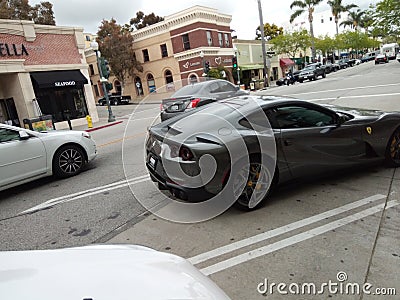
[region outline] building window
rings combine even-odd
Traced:
[[[147,49],[143,49],[145,50],[142,50],[143,56],[143,60],[144,62],[148,62],[149,60],[149,54]]]
[[[85,36],[86,40],[86,41],[90,42],[91,41],[91,37],[88,35]]]
[[[332,21],[332,17],[330,17],[330,21]]]
[[[321,23],[324,23],[324,19],[321,19]]]
[[[188,34],[184,34],[183,36],[182,34],[182,38],[184,49],[185,50],[189,50],[190,48],[189,36]]]
[[[173,83],[173,78],[172,74],[170,70],[166,70],[165,73],[165,78],[166,84]]]
[[[136,61],[137,61],[136,54],[134,51],[133,55],[133,59]]]
[[[89,70],[90,76],[94,75],[95,73],[94,74],[94,69],[93,64],[90,64],[89,66]]]
[[[222,33],[219,32],[218,35],[219,46],[222,47],[223,47],[223,40]]]
[[[212,40],[212,36],[210,31],[206,31],[208,45],[211,46],[212,46],[213,42]]]
[[[94,88],[95,96],[98,97],[100,96],[98,87],[99,86],[95,85],[92,87]]]
[[[153,93],[157,91],[156,90],[155,82],[154,78],[152,74],[148,74],[147,77],[147,81],[149,93]]]
[[[226,32],[224,35],[225,45],[226,47],[230,47],[230,43],[228,34]]]
[[[164,57],[168,57],[168,53],[166,44],[161,44],[163,45],[160,45],[161,52],[161,56]]]

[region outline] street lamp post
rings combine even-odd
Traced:
[[[115,118],[112,112],[112,111],[109,98],[108,95],[107,86],[106,88],[107,79],[104,78],[102,72],[102,70],[99,58],[99,46],[97,42],[96,41],[92,41],[90,45],[91,45],[91,47],[94,51],[96,55],[96,60],[98,67],[100,79],[100,81],[102,85],[103,90],[107,105],[108,113],[108,122],[114,122],[115,120]]]
[[[200,52],[201,61],[203,69],[202,78],[203,76],[203,78],[207,76],[207,73],[205,71],[205,66],[204,57],[204,53],[202,49]]]

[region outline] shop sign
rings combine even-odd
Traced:
[[[200,65],[200,62],[191,62],[191,64],[188,60],[184,65],[183,63],[183,67],[187,69],[187,68],[195,66]]]
[[[75,86],[76,84],[76,82],[74,81],[64,81],[62,82],[55,82],[55,86],[58,87],[71,86]]]
[[[0,43],[0,56],[4,57],[5,56],[16,56],[29,55],[26,48],[25,48],[24,44],[18,45],[14,44]]]

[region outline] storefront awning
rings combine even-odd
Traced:
[[[30,73],[32,81],[37,87],[42,88],[50,88],[65,87],[69,87],[80,86],[88,83],[87,78],[78,70],[65,70],[63,71],[56,71],[40,72],[36,72]]]
[[[283,67],[295,65],[295,63],[289,58],[281,58],[280,61],[280,66]]]
[[[262,69],[264,68],[262,64],[252,64],[250,65],[239,65],[240,70],[244,71],[245,70],[255,70]]]

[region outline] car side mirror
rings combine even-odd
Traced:
[[[30,138],[30,136],[27,132],[23,131],[19,131],[19,139],[22,140],[26,140]]]
[[[347,120],[347,119],[344,115],[340,115],[339,117],[338,115],[337,125],[340,126],[346,122]]]

